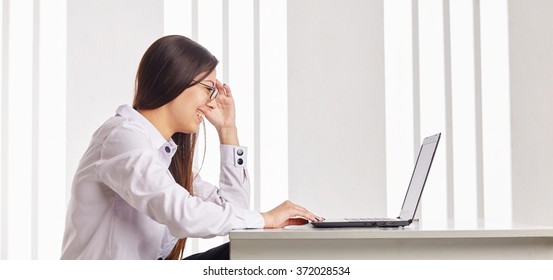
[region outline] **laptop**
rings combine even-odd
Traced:
[[[350,227],[401,227],[410,225],[413,220],[427,179],[434,157],[437,148],[441,133],[425,137],[421,145],[404,201],[399,214],[398,218],[351,218],[331,220],[326,220],[318,222],[310,222],[314,227],[327,228]]]

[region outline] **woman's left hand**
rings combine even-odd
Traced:
[[[219,94],[217,98],[209,102],[202,110],[207,119],[216,129],[219,135],[222,144],[238,145],[237,130],[235,120],[235,106],[234,101],[230,87],[228,85],[224,84],[217,80],[216,85]]]

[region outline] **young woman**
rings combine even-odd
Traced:
[[[80,162],[74,178],[70,201],[68,206],[61,259],[181,259],[187,237],[209,237],[225,235],[235,228],[271,228],[303,223],[322,219],[288,200],[265,214],[249,210],[250,185],[247,170],[247,148],[239,146],[235,118],[235,108],[231,88],[216,80],[217,59],[202,46],[185,37],[173,35],[161,38],[152,44],[145,53],[138,68],[133,106],[123,105],[118,108],[115,116],[107,120],[94,134],[88,148]],[[219,188],[207,183],[191,170],[197,131],[204,117],[217,129],[220,142],[221,162]],[[203,253],[192,255],[190,259],[229,259],[228,243]]]

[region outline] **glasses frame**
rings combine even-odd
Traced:
[[[212,100],[216,99],[219,94],[218,90],[217,88],[206,84],[201,82],[202,81],[197,81],[193,80],[193,82],[197,82],[196,83],[201,85],[207,89],[209,90],[210,94],[209,98]]]

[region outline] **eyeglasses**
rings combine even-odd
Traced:
[[[196,80],[192,81],[195,82],[203,86],[207,89],[209,90],[210,94],[210,99],[212,100],[216,99],[219,94],[219,93],[216,87],[211,86],[203,83],[199,81],[194,81]]]

